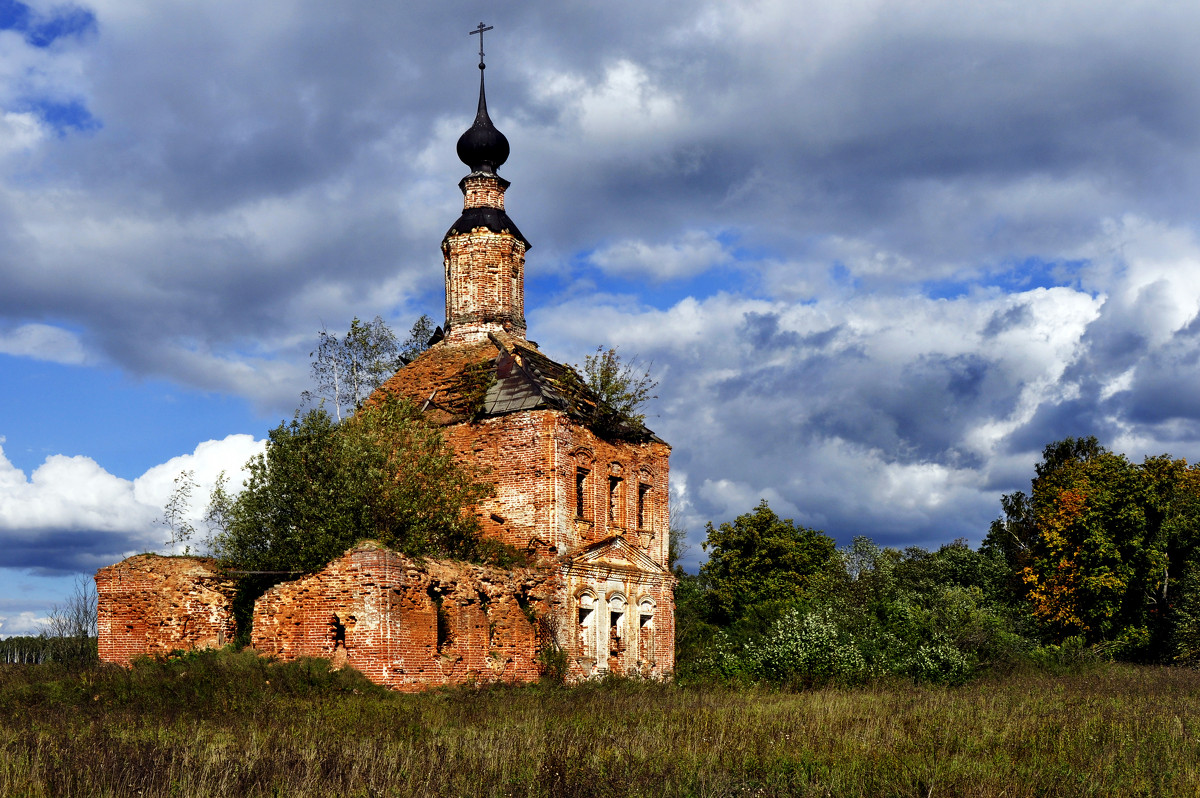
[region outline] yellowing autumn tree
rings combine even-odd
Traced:
[[[1197,553],[1200,531],[1200,471],[1166,455],[1148,458],[1140,466],[1105,448],[1094,438],[1066,438],[1046,446],[1032,483],[1032,495],[1014,494],[1004,497],[1005,517],[994,522],[985,545],[1004,552],[1033,615],[1054,640],[1077,634],[1116,653],[1137,658],[1171,659],[1170,650],[1179,648],[1180,633],[1194,626],[1194,650],[1200,655],[1200,602],[1195,602],[1195,621],[1187,621],[1176,604],[1191,599],[1200,583]]]

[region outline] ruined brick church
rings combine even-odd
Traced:
[[[255,603],[251,642],[259,653],[277,658],[322,657],[358,668],[373,680],[402,690],[469,682],[533,680],[563,665],[571,682],[607,673],[662,678],[672,673],[674,661],[674,581],[668,568],[668,445],[640,424],[614,422],[573,369],[549,359],[526,335],[524,284],[525,254],[531,246],[505,212],[504,195],[509,183],[496,172],[509,157],[509,143],[488,116],[481,59],[478,111],[473,124],[458,140],[457,153],[471,172],[459,182],[465,207],[442,241],[446,296],[446,323],[429,348],[380,387],[417,403],[462,460],[481,467],[496,487],[475,510],[485,535],[529,551],[533,566],[507,570],[449,560],[416,560],[366,540],[319,571],[272,587]],[[98,571],[100,656],[106,661],[128,663],[134,656],[220,646],[233,637],[233,579],[208,558],[137,555]]]

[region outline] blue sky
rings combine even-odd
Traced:
[[[439,241],[461,206],[454,143],[474,115],[476,42],[466,32],[486,20],[489,110],[511,144],[507,211],[534,245],[527,259],[529,335],[551,356],[574,363],[603,343],[651,364],[660,384],[649,422],[671,444],[677,519],[689,529],[695,566],[706,523],[727,521],[766,498],[777,511],[845,541],[864,533],[885,544],[935,546],[961,536],[978,543],[1005,492],[1026,488],[1043,445],[1067,435],[1096,435],[1118,452],[1200,457],[1200,267],[1195,208],[1200,207],[1199,10],[1175,2],[876,0],[838,4],[786,0],[581,4],[345,3],[197,4],[111,0],[72,4],[0,0],[0,636],[32,631],[77,575],[162,544],[161,509],[180,470],[194,470],[204,494],[221,469],[233,474],[299,403],[317,330],[380,315],[398,330],[443,309]]]

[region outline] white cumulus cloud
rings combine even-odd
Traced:
[[[245,461],[263,449],[263,441],[241,434],[199,444],[194,451],[153,467],[133,481],[117,477],[89,457],[53,455],[27,476],[7,459],[0,447],[0,543],[6,551],[5,565],[54,571],[89,570],[115,561],[132,552],[162,550],[166,532],[158,521],[174,486],[174,478],[184,471],[192,471],[198,487],[193,491],[189,517],[194,524],[199,524],[209,494],[220,472],[225,471],[232,491],[240,489]]]

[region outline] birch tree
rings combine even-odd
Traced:
[[[395,335],[380,316],[376,316],[371,322],[364,322],[355,317],[345,335],[340,336],[323,328],[318,334],[318,346],[309,356],[313,358],[312,372],[316,390],[304,392],[304,400],[311,402],[328,402],[337,421],[354,414],[368,396],[394,373],[399,366],[400,345]]]

